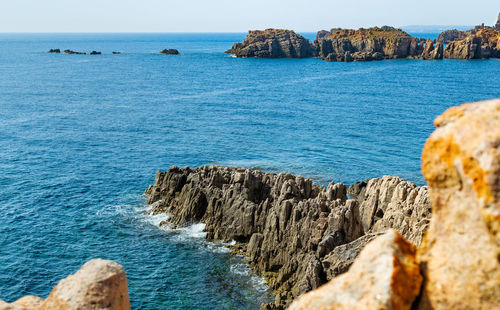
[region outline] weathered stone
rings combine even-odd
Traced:
[[[311,180],[283,173],[275,174],[247,169],[215,166],[206,166],[194,169],[173,167],[166,172],[158,171],[154,184],[146,190],[152,214],[168,213],[169,218],[165,224],[174,227],[181,227],[197,221],[204,222],[208,240],[235,240],[241,244],[238,249],[245,249],[250,262],[256,271],[267,278],[270,286],[276,293],[276,306],[286,306],[296,297],[326,282],[328,277],[345,272],[366,242],[366,238],[347,247],[350,255],[338,254],[327,256],[340,246],[353,242],[365,234],[395,228],[419,245],[430,211],[426,187],[418,187],[399,178],[387,176],[379,179],[368,180],[361,196],[356,199],[347,199],[347,187],[340,183],[331,183],[326,188],[315,184]],[[368,223],[365,228],[362,221]]]
[[[447,30],[439,34],[438,38],[435,40],[439,43],[447,44],[453,41],[460,40],[464,39],[467,35],[466,32],[457,30],[458,29],[455,29],[451,30]]]
[[[418,257],[425,279],[422,295],[418,309],[500,309],[500,303],[500,127],[500,99],[452,107],[434,121],[437,128],[427,141],[422,154],[422,171],[430,187],[433,216],[429,230],[418,251]]]
[[[365,247],[347,273],[340,275],[321,287],[298,298],[288,309],[293,310],[320,309],[324,310],[335,309],[410,309],[414,300],[418,296],[422,279],[415,256],[415,247],[394,230],[390,230],[383,235],[374,240]]]
[[[26,296],[21,298],[13,303],[8,304],[0,300],[0,310],[85,310],[89,309],[94,310],[130,310],[127,282],[126,276],[122,266],[114,262],[100,259],[94,259],[83,265],[82,268],[75,273],[60,281],[48,297],[44,300],[36,296]]]
[[[444,51],[444,58],[463,59],[485,59],[493,57],[500,58],[500,46],[498,45],[500,41],[500,31],[490,27],[479,26],[474,29],[467,32],[467,36],[463,39],[450,42],[446,47]]]
[[[442,59],[443,57],[443,43],[439,42],[435,44],[432,40],[428,39],[425,43],[423,52],[422,53],[419,57],[422,59],[427,60],[431,60]]]
[[[357,30],[347,29],[333,29],[329,32],[323,30],[318,33],[314,42],[319,56],[328,61],[364,61],[388,59],[400,58],[419,57],[423,49],[422,40],[412,37],[400,29],[384,26],[385,27],[361,28]]]
[[[274,58],[302,58],[315,56],[315,50],[312,44],[307,39],[291,30],[277,29],[267,29],[262,31],[260,30],[250,31],[247,37],[240,43],[235,43],[226,53],[233,54],[238,57],[251,57]]]
[[[64,279],[60,281],[40,307],[39,310],[56,310],[60,309],[74,310],[87,309],[125,310],[130,309],[126,275],[122,267],[117,263],[100,259],[95,259],[84,264],[80,270]]]

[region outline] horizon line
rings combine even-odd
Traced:
[[[315,33],[322,30],[327,30],[329,29],[311,30],[296,30],[287,28],[277,27],[266,27],[261,29],[252,29],[241,31],[97,31],[99,32],[92,31],[88,32],[82,31],[1,31],[0,29],[0,34],[209,34],[213,33],[226,34],[237,34],[246,33],[251,30],[276,29],[283,29],[292,30],[299,33]],[[475,27],[472,25],[405,25],[403,26],[390,26],[392,27],[401,29],[405,28],[416,27],[450,27],[451,30],[453,26],[462,28],[469,27]],[[367,29],[367,27],[363,27],[353,28],[346,27],[341,29],[358,29],[362,28]],[[373,27],[381,27],[386,25],[378,26],[380,25],[370,26]],[[332,27],[331,29],[336,27]]]

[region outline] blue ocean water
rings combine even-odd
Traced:
[[[11,301],[29,293],[46,297],[57,282],[76,270],[87,260],[97,257],[115,260],[124,266],[128,276],[133,309],[256,309],[261,302],[273,299],[260,279],[251,273],[241,257],[231,257],[222,244],[204,243],[201,224],[175,231],[160,230],[156,224],[162,219],[144,216],[143,190],[153,182],[155,171],[171,166],[217,164],[259,168],[268,171],[286,171],[310,177],[321,183],[333,181],[349,183],[386,174],[397,175],[419,184],[425,184],[420,172],[420,153],[426,138],[433,131],[432,120],[448,107],[461,103],[500,97],[500,60],[450,61],[401,60],[359,63],[331,63],[315,59],[238,59],[222,53],[235,42],[242,40],[246,34],[0,34],[0,298]],[[47,54],[51,48],[104,52],[101,56]],[[183,55],[171,56],[155,54],[165,48],[178,48]],[[111,55],[111,51],[122,51],[121,55]]]

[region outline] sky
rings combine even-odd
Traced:
[[[399,27],[409,25],[475,25],[483,22],[487,25],[494,25],[500,10],[500,0],[482,0],[476,4],[463,0],[385,0],[381,1],[367,0],[289,0],[285,1],[263,0],[240,1],[235,0],[64,0],[0,0],[0,32],[245,32],[251,29],[280,28],[292,29],[301,32],[311,32],[336,27],[353,28],[388,25]]]

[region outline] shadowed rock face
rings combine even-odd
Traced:
[[[499,13],[497,21],[495,25],[495,29],[500,30],[500,13]]]
[[[127,282],[126,274],[121,266],[115,262],[99,259],[94,259],[83,265],[82,268],[75,273],[60,281],[45,300],[35,296],[26,296],[10,304],[0,301],[0,310],[81,310],[85,309],[100,310],[130,310]]]
[[[250,57],[273,58],[296,58],[315,57],[315,50],[311,43],[307,39],[291,30],[275,29],[267,29],[262,31],[258,30],[249,32],[248,36],[240,43],[235,43],[226,53],[233,54],[238,57]]]
[[[270,286],[276,293],[275,305],[264,306],[269,308],[286,306],[296,297],[319,286],[338,274],[345,272],[364,245],[380,232],[393,227],[415,243],[419,244],[430,217],[430,208],[426,187],[418,187],[399,178],[386,176],[355,185],[349,193],[357,195],[357,199],[347,199],[347,187],[340,183],[331,183],[326,188],[313,184],[311,180],[283,173],[275,174],[246,169],[214,166],[206,166],[195,169],[174,167],[165,172],[158,172],[154,184],[146,190],[153,214],[169,213],[169,221],[162,224],[177,227],[200,221],[206,224],[207,240],[235,240],[239,242],[238,247],[247,254],[252,265],[257,272],[267,278]]]
[[[500,31],[490,27],[483,27],[479,26],[474,29],[467,32],[467,36],[463,39],[450,42],[446,47],[444,51],[444,58],[463,59],[477,59],[500,58]]]

